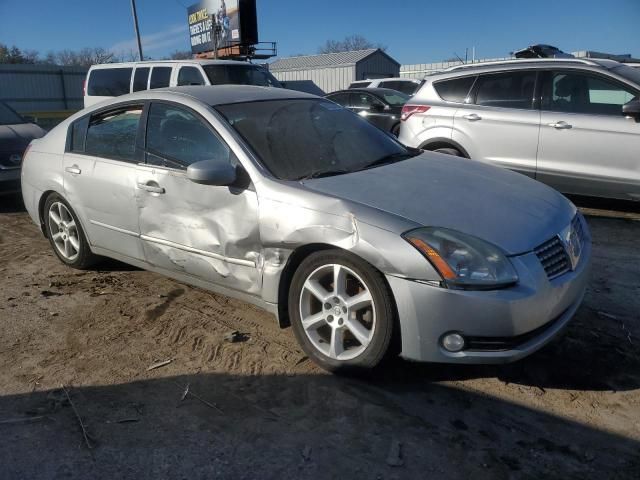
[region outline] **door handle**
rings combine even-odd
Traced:
[[[470,121],[477,121],[482,119],[482,117],[477,114],[474,113],[472,114],[463,115],[463,119],[464,118]]]
[[[137,186],[139,189],[152,193],[160,194],[164,194],[165,193],[165,189],[164,188],[157,185],[153,185],[146,183],[138,183]]]
[[[552,127],[559,130],[564,129],[571,129],[572,125],[564,121],[558,121],[560,122],[546,124],[550,127]]]
[[[77,175],[81,174],[81,170],[78,166],[74,164],[73,166],[67,167],[65,169],[66,172],[69,173],[76,175]]]

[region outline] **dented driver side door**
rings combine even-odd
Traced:
[[[208,123],[194,111],[171,103],[153,102],[148,109],[145,149],[145,164],[137,166],[136,199],[138,205],[140,233],[146,261],[155,267],[195,277],[210,283],[256,295],[260,294],[261,282],[257,195],[250,183],[232,187],[202,185],[191,182],[185,174],[188,164],[203,160],[213,160],[221,162],[237,162],[231,150]]]

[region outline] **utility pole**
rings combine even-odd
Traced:
[[[139,56],[139,60],[143,62],[143,54],[140,35],[139,31],[137,13],[136,9],[135,0],[131,0],[132,13],[133,17],[134,25],[138,49]]]

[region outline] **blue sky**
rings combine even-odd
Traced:
[[[464,57],[465,48],[475,46],[478,57],[495,57],[507,55],[511,50],[533,43],[550,43],[566,51],[589,49],[614,53],[630,53],[640,58],[640,0],[474,0],[433,1],[423,0],[326,0],[319,2],[296,0],[257,0],[260,38],[264,41],[277,41],[281,56],[303,53],[312,54],[328,39],[340,39],[349,34],[361,34],[375,42],[387,45],[389,54],[402,63],[423,63],[453,57],[455,53]],[[135,47],[129,0],[0,0],[0,43],[15,44],[21,48],[43,51],[100,46],[120,51],[132,51]],[[159,58],[173,51],[188,49],[186,6],[196,1],[187,0],[136,0],[146,55]]]

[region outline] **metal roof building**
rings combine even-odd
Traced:
[[[311,80],[320,88],[327,93],[347,88],[351,82],[359,80],[396,77],[400,76],[400,64],[381,49],[368,49],[367,50],[351,51],[335,53],[284,58],[275,61],[269,64],[269,69],[279,81]]]

